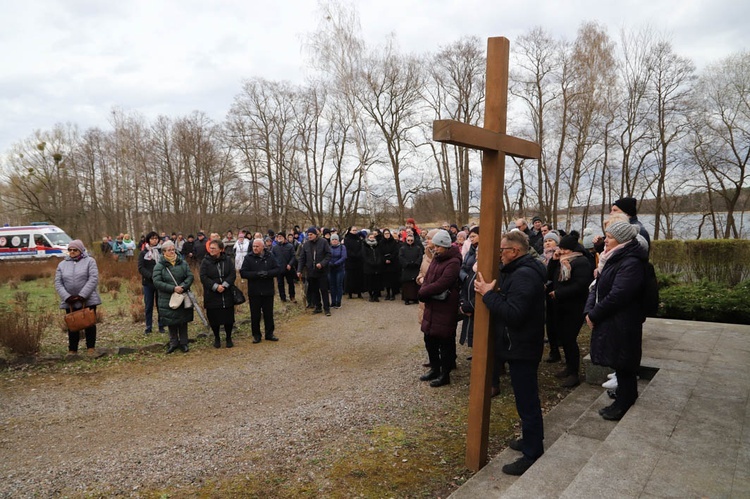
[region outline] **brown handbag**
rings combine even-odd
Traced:
[[[97,323],[97,319],[96,312],[85,306],[83,308],[69,313],[64,316],[65,323],[69,331],[75,332],[77,331],[81,331],[94,325]]]

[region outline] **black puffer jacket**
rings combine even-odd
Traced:
[[[248,296],[274,296],[274,285],[275,277],[279,275],[283,274],[284,269],[280,267],[275,257],[265,250],[260,255],[253,252],[248,253],[244,259],[240,272],[241,277],[248,280]]]
[[[206,256],[201,263],[200,272],[200,280],[203,285],[204,295],[204,306],[206,309],[229,308],[234,307],[234,304],[231,289],[227,289],[221,293],[215,290],[219,285],[228,286],[234,285],[236,278],[236,271],[234,265],[233,258],[222,253],[216,259],[210,255]]]
[[[533,360],[539,362],[542,356],[544,340],[545,306],[545,291],[546,269],[538,260],[527,254],[500,268],[498,290],[484,294],[483,301],[488,308],[494,320],[494,326],[496,349],[503,360]]]
[[[645,315],[641,300],[644,283],[648,252],[634,239],[618,250],[608,258],[589,295],[585,310],[594,326],[591,337],[591,358],[593,363],[619,369],[638,369],[641,360],[642,326]]]

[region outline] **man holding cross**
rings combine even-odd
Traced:
[[[498,290],[494,290],[498,281],[486,282],[479,272],[474,285],[476,293],[481,294],[494,322],[495,354],[497,361],[508,362],[511,382],[516,402],[516,407],[522,423],[522,437],[510,443],[511,448],[522,452],[523,456],[516,461],[501,467],[504,474],[521,475],[544,453],[543,442],[543,422],[538,390],[538,367],[543,353],[545,292],[546,271],[543,265],[529,254],[529,243],[527,234],[515,230],[501,237],[501,265]]]

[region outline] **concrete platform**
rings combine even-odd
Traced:
[[[650,319],[645,323],[642,366],[658,369],[652,379],[639,381],[639,399],[620,422],[604,421],[596,411],[611,402],[599,385],[581,385],[545,417],[545,454],[521,477],[506,476],[501,471],[502,465],[517,459],[521,454],[507,448],[449,497],[456,498],[681,498],[685,497],[750,498],[750,326],[657,319]]]

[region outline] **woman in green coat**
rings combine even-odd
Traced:
[[[169,328],[170,342],[167,353],[171,353],[179,348],[184,352],[188,352],[188,323],[193,321],[193,307],[186,308],[184,304],[175,309],[170,307],[170,301],[172,293],[184,294],[187,301],[187,293],[193,283],[194,277],[187,263],[181,255],[177,253],[173,241],[168,241],[162,244],[162,257],[153,269],[153,278],[154,285],[158,291],[158,305],[159,317],[163,319],[163,323]]]

